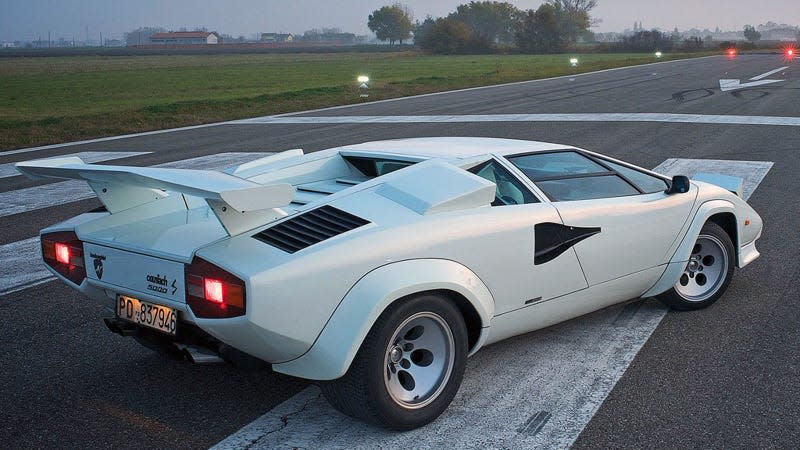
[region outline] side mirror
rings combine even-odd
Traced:
[[[677,175],[673,176],[670,188],[666,190],[666,194],[674,194],[685,193],[689,191],[690,185],[690,181],[688,176]]]

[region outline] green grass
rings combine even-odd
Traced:
[[[392,53],[296,54],[211,55],[195,56],[65,57],[0,58],[0,149],[6,149],[273,114],[359,102],[356,75],[370,75],[370,100],[576,73],[568,64],[568,55],[535,55],[428,56],[410,52]],[[654,62],[651,54],[581,54],[579,72]],[[667,55],[664,59],[687,57],[689,55]]]

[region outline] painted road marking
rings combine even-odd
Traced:
[[[366,449],[418,447],[437,448],[569,448],[598,409],[638,352],[666,314],[667,309],[655,300],[649,299],[607,309],[528,335],[520,336],[488,347],[470,358],[462,387],[446,412],[436,421],[422,429],[401,433],[390,432],[367,425],[338,413],[329,406],[315,385],[307,388],[216,445],[213,449],[344,448]],[[669,159],[653,170],[669,175],[709,172],[742,177],[745,181],[745,198],[754,191],[772,166],[772,162],[693,160]]]
[[[369,105],[373,105],[418,98],[451,94],[479,90],[498,88],[563,79],[579,76],[584,77],[601,73],[634,69],[656,65],[680,62],[690,62],[712,58],[721,58],[717,55],[703,57],[663,61],[633,66],[620,67],[570,75],[483,86],[423,94],[379,100],[369,102]],[[32,152],[77,145],[89,144],[112,141],[116,140],[198,129],[222,125],[237,124],[238,121],[228,121],[199,125],[130,134],[56,144],[0,152],[3,156],[7,155]],[[274,116],[278,117],[341,109],[346,109],[361,106],[365,103],[354,103],[352,104],[344,105],[287,113]]]
[[[0,296],[8,294],[56,279],[49,271],[45,269],[40,260],[39,241],[38,236],[20,241],[14,242],[0,246],[1,264],[4,270],[0,274]],[[223,153],[216,155],[210,155],[157,165],[156,167],[191,169],[200,169],[221,170],[233,165],[251,161],[266,156],[272,153]],[[95,195],[84,181],[70,181],[41,186],[61,186],[44,191],[37,191],[39,195],[46,195],[55,196],[47,206],[52,206],[78,200],[70,195],[76,194],[89,194],[84,198],[90,198]],[[5,194],[14,194],[19,197],[21,191],[31,192],[31,188],[0,194],[1,203]],[[46,196],[36,200],[39,205],[45,204]],[[85,189],[79,190],[72,185],[82,185]]]
[[[756,81],[781,71],[789,68],[788,66],[784,66],[767,72],[760,75],[755,76],[749,79],[751,81]]]
[[[46,159],[77,156],[85,162],[90,163],[113,160],[148,154],[152,152],[79,152],[51,157]],[[15,176],[24,176],[14,168],[14,163],[7,163],[3,164],[0,164],[0,178],[5,178]]]
[[[70,180],[0,193],[0,217],[32,211],[95,197],[94,193],[85,181]],[[222,168],[250,161],[272,153],[245,153],[235,152],[210,155],[157,165],[154,167],[192,169],[203,169]]]
[[[0,246],[0,254],[2,254],[2,262],[3,270],[0,274],[0,296],[37,285],[55,279],[51,273],[45,268],[40,258],[39,237],[33,237],[25,240],[14,242]]]
[[[719,82],[720,90],[724,92],[763,85],[786,81],[782,79],[780,80],[764,80],[764,78],[788,68],[788,66],[781,67],[750,78],[750,83],[741,83],[739,79],[720,79]]]
[[[463,123],[486,122],[652,122],[739,125],[755,125],[800,126],[800,117],[758,116],[686,114],[650,113],[564,113],[562,114],[502,114],[480,115],[418,115],[396,116],[285,116],[281,117],[275,116],[248,119],[232,122],[232,124],[358,124],[383,123],[391,124],[402,123]]]

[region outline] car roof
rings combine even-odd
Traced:
[[[496,138],[464,137],[426,137],[377,141],[339,147],[337,151],[369,152],[430,158],[467,158],[493,154],[503,155],[534,152],[568,148],[573,148],[570,146],[545,142]]]

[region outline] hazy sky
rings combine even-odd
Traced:
[[[96,40],[101,32],[104,37],[122,38],[124,32],[142,26],[159,26],[169,29],[204,27],[221,33],[250,36],[255,33],[276,31],[300,33],[308,29],[334,26],[359,34],[369,33],[365,23],[369,12],[394,0],[135,0],[2,0],[0,7],[0,40],[20,40],[46,39],[49,30],[54,38],[85,39],[87,26],[90,38]],[[748,24],[756,25],[770,21],[800,25],[800,9],[798,0],[658,0],[598,0],[598,5],[591,14],[601,21],[594,31],[618,31],[632,27],[633,21],[642,21],[645,27],[669,30],[676,26],[681,29],[698,28],[737,30]],[[443,16],[469,0],[407,0],[402,2],[408,5],[417,19],[424,19],[426,15]],[[523,9],[536,8],[542,0],[517,0],[510,2]]]

